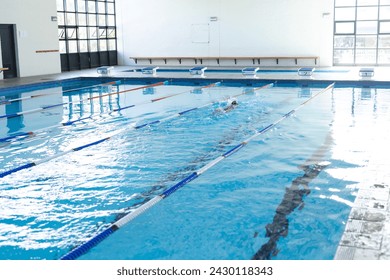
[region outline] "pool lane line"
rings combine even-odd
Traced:
[[[12,99],[0,101],[0,105],[6,105],[10,104],[14,102],[20,101],[41,97],[47,96],[55,94],[61,94],[74,91],[81,90],[89,88],[100,87],[112,85],[117,85],[121,84],[121,81],[119,79],[118,81],[114,81],[101,84],[94,85],[78,88],[67,90],[59,92],[55,92],[44,94],[40,94],[28,96]]]
[[[3,178],[11,174],[18,172],[22,170],[31,168],[40,164],[45,163],[49,161],[70,153],[78,151],[99,144],[108,140],[117,135],[118,135],[124,131],[128,131],[132,129],[136,130],[148,126],[166,121],[183,115],[186,113],[220,102],[221,101],[216,101],[201,106],[183,111],[169,116],[165,118],[146,123],[141,125],[135,126],[128,128],[122,129],[116,132],[111,134],[111,136],[74,148],[59,153],[47,158],[25,164],[8,170],[4,172],[0,173],[0,178]],[[236,97],[241,95],[250,93],[260,89],[266,88],[274,84],[268,84],[268,85],[243,92],[243,93],[234,96],[232,97]],[[220,83],[215,83],[207,86],[208,88],[220,85]]]
[[[99,98],[99,99],[105,97],[113,95],[117,95],[119,94],[137,90],[163,85],[167,85],[169,82],[167,81],[163,81],[165,82],[161,82],[146,86],[138,87],[126,90],[115,92],[104,94],[83,99],[75,101],[64,102],[52,105],[50,105],[33,109],[10,114],[0,115],[0,119],[5,118],[13,118],[28,114],[40,112],[45,110],[72,104],[74,103],[78,103],[88,101]]]
[[[274,83],[272,83],[259,87],[250,89],[243,92],[242,93],[227,97],[221,100],[215,101],[196,107],[188,109],[185,110],[174,114],[164,118],[146,123],[139,125],[134,126],[134,129],[137,129],[148,126],[163,122],[174,118],[179,117],[185,114],[211,105],[225,101],[229,99],[252,93],[259,90],[271,87],[273,87]]]
[[[70,153],[73,152],[79,151],[84,149],[104,142],[110,139],[114,136],[126,130],[124,129],[123,129],[118,132],[102,139],[97,140],[93,142],[88,143],[78,147],[74,148],[58,153],[46,158],[36,161],[25,164],[9,170],[4,172],[0,173],[0,178],[3,178],[9,175],[25,169],[28,169],[41,164],[60,157]]]
[[[54,126],[46,127],[40,130],[26,132],[22,132],[16,133],[13,135],[1,138],[0,139],[0,143],[9,141],[19,137],[23,137],[26,136],[31,137],[35,135],[41,131],[57,127],[73,125],[76,122],[82,121],[87,119],[91,119],[91,115],[87,117],[79,118],[79,119],[62,123]],[[132,91],[159,86],[161,85],[165,85],[169,83],[168,81],[164,81],[164,82],[152,84],[151,85],[134,88],[127,90],[113,93],[113,94],[117,94]],[[74,101],[66,103],[62,103],[58,106],[66,104],[70,104],[76,102],[80,103],[80,100]],[[128,106],[125,108],[122,109],[126,109],[136,106],[134,105],[131,106]],[[94,96],[100,98],[104,96]],[[81,100],[82,101],[86,101],[87,99],[83,99],[85,100]],[[95,98],[93,97],[92,97],[88,99],[90,99]],[[141,104],[136,104],[139,105]]]
[[[325,154],[329,149],[333,139],[330,130],[323,144],[302,164],[297,167],[305,172],[303,175],[297,177],[291,182],[291,186],[285,189],[285,193],[282,200],[276,209],[271,223],[266,225],[266,233],[265,237],[270,238],[267,242],[263,244],[259,250],[252,256],[251,260],[270,260],[272,256],[276,256],[278,253],[277,243],[281,237],[285,238],[288,234],[289,225],[288,216],[296,209],[301,210],[304,206],[304,197],[308,196],[311,192],[309,185],[331,162],[324,161]]]
[[[138,103],[129,105],[111,110],[99,115],[100,117],[104,114],[110,114],[114,112],[118,112],[124,110],[136,107],[142,105],[144,105],[157,102],[163,100],[183,94],[190,92],[192,90],[188,90],[173,94],[153,99]],[[62,126],[68,126],[80,121],[91,119],[95,115],[89,115],[91,116],[81,118],[74,120],[62,123]],[[217,82],[204,86],[200,87],[200,89],[210,88],[213,87],[220,86],[222,82]],[[0,141],[1,143],[1,138]]]
[[[166,96],[149,100],[148,101],[130,105],[112,110],[108,112],[103,113],[105,114],[109,114],[113,112],[116,112],[124,110],[138,106],[157,102],[172,97],[189,92],[188,90],[179,93],[173,94]],[[2,142],[6,142],[13,139],[20,137],[28,136],[29,137],[36,135],[40,130],[38,130],[34,132],[33,131],[27,132],[20,132],[13,135],[2,138],[0,138],[0,143]],[[57,127],[65,126],[69,126],[72,125],[77,122],[83,121],[88,119],[92,119],[92,115],[90,116],[89,116],[70,121],[65,122],[58,125],[43,128],[42,130],[45,130]],[[200,88],[200,89],[204,89],[222,85],[221,84],[221,82],[217,82],[201,87]],[[154,87],[157,85],[161,85],[158,82],[157,84],[153,84],[145,87],[142,87],[142,89]],[[132,90],[136,90],[141,88],[133,88],[135,89],[130,89]],[[168,84],[168,81],[163,82]],[[103,96],[98,96],[99,98]],[[80,102],[80,99],[79,101],[76,102]]]
[[[290,116],[316,97],[334,87],[334,82],[327,87],[320,91],[280,118],[276,121],[257,132],[253,135],[215,159],[211,161],[196,171],[192,173],[171,187],[166,190],[161,194],[154,197],[142,205],[110,225],[109,227],[86,242],[72,250],[59,259],[62,260],[74,260],[85,254],[91,249],[104,240],[116,231],[148,210],[164,199],[165,199],[189,183],[197,178],[208,170],[213,167],[226,158],[232,155],[246,145],[256,137],[268,131],[285,119]]]
[[[188,110],[175,114],[163,119],[154,121],[138,126],[133,126],[126,129],[122,129],[111,134],[111,136],[83,145],[79,147],[73,148],[59,153],[47,158],[32,162],[10,169],[4,172],[0,173],[0,178],[2,178],[22,170],[31,168],[38,165],[49,161],[57,158],[64,155],[74,152],[79,151],[86,148],[97,145],[108,140],[117,135],[118,135],[124,131],[127,131],[131,129],[138,129],[165,121],[184,114],[195,109]],[[222,83],[215,83],[205,86],[209,88],[216,86],[218,86]],[[201,106],[200,108],[205,106]]]
[[[148,190],[143,191],[137,195],[136,200],[141,200],[126,208],[122,213],[118,213],[118,219],[126,214],[130,210],[143,204],[150,199],[151,196],[153,196],[162,189],[166,188],[166,182],[176,181],[179,177],[179,175],[193,170],[194,168],[190,166],[198,165],[202,163],[210,160],[215,156],[210,153],[219,153],[225,149],[232,141],[236,140],[236,134],[240,128],[244,125],[242,123],[238,126],[233,128],[231,132],[227,136],[222,138],[215,147],[207,152],[206,154],[198,156],[198,157],[188,163],[188,166],[167,174],[164,179],[161,180],[155,184]],[[255,120],[248,122],[247,120],[247,125],[254,129],[251,123],[255,123],[259,121],[262,117],[258,116]],[[292,97],[290,97],[283,100],[280,104],[282,104],[291,101]]]

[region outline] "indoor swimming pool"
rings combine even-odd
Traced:
[[[374,143],[390,130],[384,129],[390,120],[390,88],[352,85],[334,85],[330,82],[312,83],[265,81],[228,83],[224,81],[204,80],[200,82],[152,80],[147,83],[141,79],[75,79],[0,91],[0,259],[171,260],[228,260],[273,259],[291,260],[333,259],[343,233],[359,185],[365,182],[364,170],[369,163],[371,151],[382,148]]]

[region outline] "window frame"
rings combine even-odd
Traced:
[[[379,66],[390,65],[390,57],[385,59],[385,63],[380,57],[385,53],[390,53],[390,45],[387,47],[380,46],[380,40],[385,37],[383,36],[390,35],[390,27],[385,31],[381,31],[381,27],[385,24],[390,25],[390,15],[388,16],[383,14],[384,9],[390,10],[390,1],[383,2],[379,1],[375,4],[366,2],[362,4],[362,1],[356,0],[355,1],[351,0],[349,4],[339,3],[343,1],[334,0],[334,16],[336,15],[338,9],[353,8],[355,9],[355,19],[351,21],[350,16],[344,20],[338,16],[337,21],[335,16],[334,19],[333,42],[333,65],[338,66],[359,66],[368,65]],[[378,15],[373,19],[358,19],[358,12],[363,8],[375,8],[376,6]],[[376,37],[376,46],[362,47],[358,45],[358,40],[364,36],[368,37],[371,36]],[[354,23],[354,30],[350,32],[338,32],[337,25],[344,23]],[[371,54],[375,51],[374,59],[367,63],[359,63],[359,57],[362,57],[362,52],[367,52],[367,56]],[[343,52],[348,53],[347,61],[351,51],[353,51],[353,61],[346,63],[340,63],[343,59],[337,55]],[[340,41],[343,37],[351,39],[353,36],[353,48],[347,45],[340,47]],[[359,31],[359,26],[361,27],[371,22],[376,24],[373,24],[373,29],[365,31],[364,28]],[[383,17],[387,17],[384,20]]]
[[[58,23],[58,39],[61,46],[60,51],[61,58],[62,70],[65,71],[87,68],[85,61],[90,61],[88,68],[93,68],[97,66],[110,65],[117,65],[117,59],[116,14],[116,5],[115,0],[57,0],[57,15],[62,16],[64,20]],[[104,30],[104,36],[100,36],[102,30]],[[108,31],[111,31],[110,36],[108,38]],[[84,45],[87,44],[87,52]],[[107,21],[110,16],[111,22]],[[71,31],[73,36],[69,36]],[[116,40],[114,45],[112,40]],[[101,45],[104,49],[99,49]],[[110,12],[108,7],[110,4]],[[75,49],[75,41],[77,45]],[[64,43],[66,47],[63,49]],[[72,7],[68,10],[71,5]]]

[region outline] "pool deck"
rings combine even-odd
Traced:
[[[363,170],[365,182],[357,186],[357,195],[346,225],[344,233],[340,241],[335,257],[336,260],[390,260],[390,175],[389,173],[390,159],[388,152],[370,147],[370,155],[367,166]],[[387,131],[383,134],[384,138],[373,136],[371,146],[381,147],[385,147],[390,143],[389,128],[382,128]]]
[[[226,67],[222,68],[214,67],[209,67],[209,69],[227,69],[238,71],[234,73],[224,72],[220,73],[216,72],[206,72],[204,77],[197,75],[191,75],[187,70],[191,67],[168,67],[169,69],[184,70],[171,72],[165,71],[157,72],[157,75],[143,74],[139,71],[132,71],[143,68],[143,66],[115,66],[108,77],[129,78],[164,78],[171,79],[175,78],[184,79],[218,79],[222,80],[226,79],[241,80],[249,79],[254,80],[300,80],[323,81],[367,81],[390,82],[389,75],[390,71],[390,67],[381,67],[375,68],[375,74],[373,78],[359,77],[359,71],[360,67],[336,67],[316,68],[312,76],[299,76],[297,72],[298,67],[292,68],[263,68],[260,70],[279,70],[283,69],[291,71],[289,72],[276,72],[270,73],[258,72],[256,76],[245,76],[239,71],[244,67]],[[0,89],[14,86],[53,81],[81,77],[102,77],[96,71],[96,69],[90,69],[86,70],[74,71],[56,74],[17,78],[0,80]],[[163,70],[164,66],[159,69]]]
[[[390,158],[385,151],[372,148],[368,159],[368,163],[364,170],[366,181],[357,187],[357,195],[336,253],[334,259],[339,260],[390,260],[390,175],[389,171],[390,163]],[[197,79],[235,79],[239,80],[246,79],[302,80],[325,81],[359,81],[366,80],[382,82],[390,82],[390,68],[383,67],[375,68],[375,75],[371,78],[363,78],[359,76],[359,68],[321,68],[311,76],[298,76],[297,72],[292,71],[285,73],[258,73],[256,77],[244,77],[240,72],[232,73],[206,73],[206,77],[192,76],[188,71],[174,72],[158,72],[156,76],[144,74],[130,70],[143,68],[141,66],[115,66],[110,76],[121,78],[143,78],[147,77]],[[99,77],[95,69],[89,69],[58,74],[0,80],[0,89],[22,85],[80,77]],[[390,138],[374,137],[372,145],[386,147],[390,142]],[[390,128],[382,128],[388,132]],[[384,135],[390,135],[390,133],[384,133]]]

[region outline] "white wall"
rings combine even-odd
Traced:
[[[21,77],[46,74],[61,73],[60,56],[59,52],[39,53],[35,51],[46,50],[59,50],[58,35],[58,31],[57,22],[51,21],[51,16],[57,16],[56,0],[0,0],[0,24],[15,24],[16,28],[17,60],[19,75]]]
[[[128,65],[133,63],[129,57],[136,56],[280,56],[320,56],[320,66],[332,66],[333,18],[333,0],[202,0],[117,0],[118,46],[120,64]],[[209,31],[209,42],[193,42],[202,40],[202,32],[193,32],[202,23]],[[209,17],[217,17],[218,21],[211,21]]]

